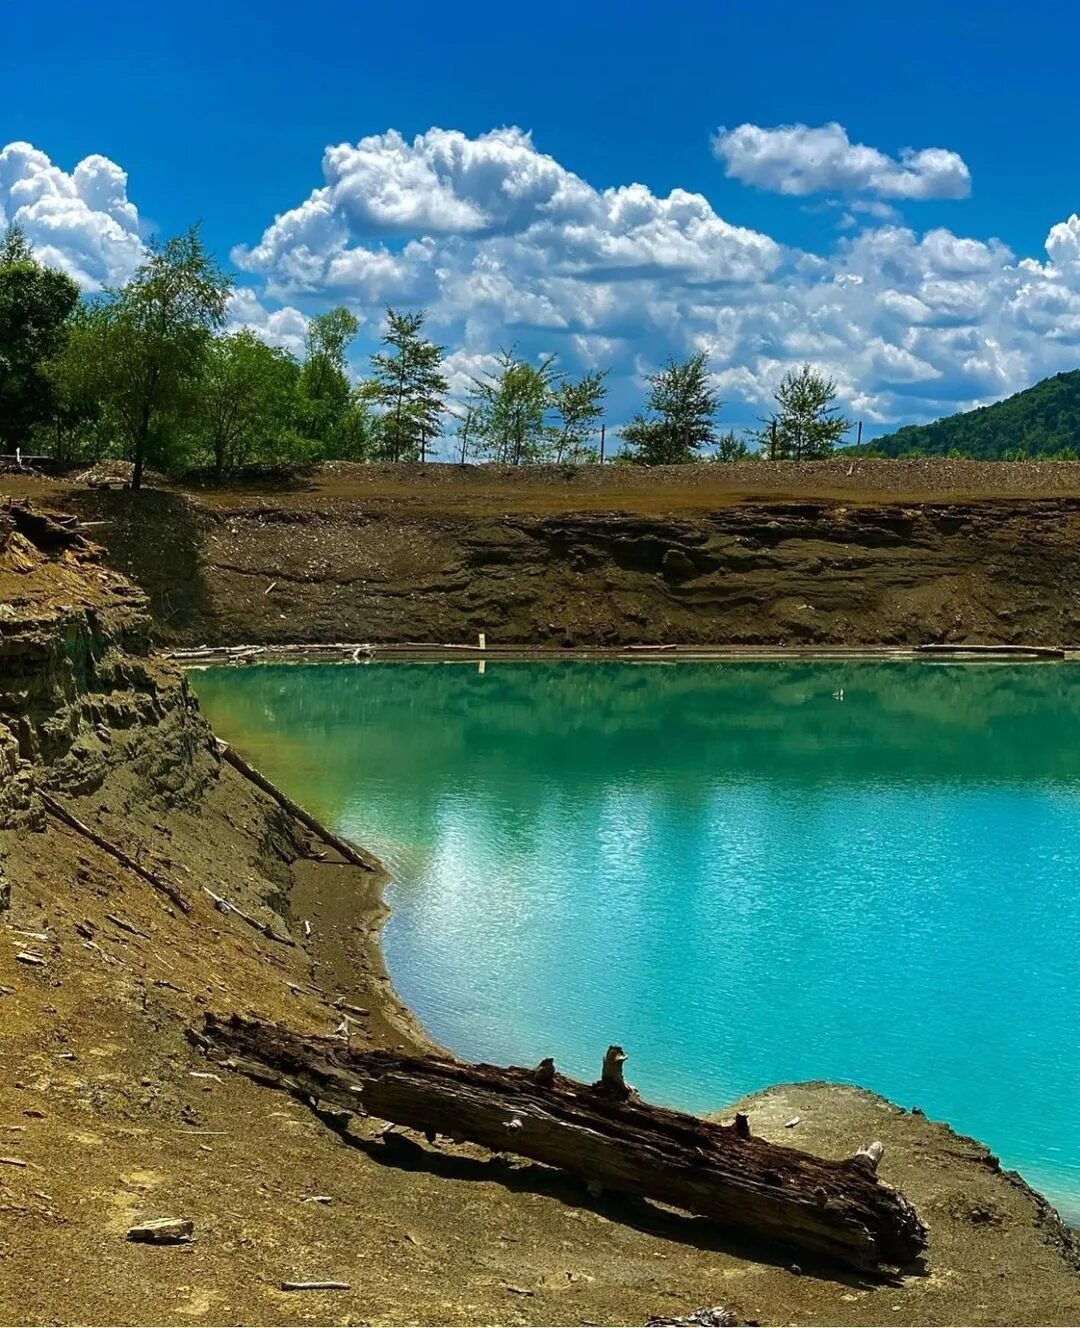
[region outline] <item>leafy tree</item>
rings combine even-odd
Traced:
[[[317,442],[327,446],[354,400],[346,369],[346,353],[359,328],[359,322],[349,310],[339,306],[310,320],[307,338],[306,355],[300,378],[300,394],[301,406],[299,424],[303,433]]]
[[[460,410],[449,412],[458,423],[457,435],[459,442],[459,464],[464,465],[469,455],[470,442],[475,443],[477,434],[481,426],[482,414],[481,405],[474,396],[468,400]]]
[[[324,447],[323,454],[328,460],[363,461],[369,459],[379,447],[379,437],[380,421],[372,412],[367,394],[361,389],[353,393],[347,406],[338,419]]]
[[[208,344],[197,394],[198,438],[212,457],[216,478],[249,463],[256,455],[273,456],[295,413],[299,372],[295,359],[282,349],[269,346],[249,330],[212,338]]]
[[[557,381],[553,355],[535,364],[519,359],[512,350],[500,352],[496,372],[484,379],[474,380],[478,403],[476,430],[487,453],[502,464],[518,465],[546,459],[550,453],[556,432],[548,420]]]
[[[34,437],[60,461],[95,460],[104,454],[109,440],[102,405],[106,361],[102,345],[104,321],[100,306],[79,303],[66,324],[62,347],[44,367],[52,388],[51,419],[36,430]]]
[[[589,445],[603,416],[603,404],[606,393],[605,373],[593,371],[576,380],[564,379],[559,382],[552,395],[552,407],[556,416],[555,461],[580,462],[596,455]]]
[[[131,488],[138,489],[149,452],[164,463],[173,460],[180,434],[177,427],[181,414],[192,406],[213,331],[223,323],[232,282],[205,251],[195,226],[183,234],[151,247],[150,256],[121,290],[109,292],[100,306],[97,345],[103,402],[134,465]]]
[[[35,427],[53,419],[56,385],[46,370],[47,362],[62,349],[66,322],[79,301],[79,287],[66,273],[40,265],[34,258],[21,227],[9,226],[0,245],[0,435],[9,447],[24,445]]]
[[[741,436],[737,437],[731,429],[717,439],[716,447],[715,460],[728,463],[742,461],[748,459],[752,454],[745,439]]]
[[[377,400],[385,412],[380,432],[382,452],[391,461],[416,460],[426,448],[427,441],[438,434],[448,385],[442,371],[444,348],[421,336],[426,315],[423,311],[400,312],[388,307],[386,329],[381,342],[389,350],[374,354],[371,359]]]
[[[671,360],[662,370],[648,378],[650,389],[647,401],[648,415],[638,414],[622,431],[629,460],[646,465],[678,464],[693,461],[702,447],[713,444],[716,439],[715,417],[723,404],[709,382],[706,352],[699,352],[682,362]]]
[[[774,395],[778,407],[766,422],[766,427],[761,436],[766,445],[771,459],[818,459],[829,455],[852,423],[840,414],[836,403],[836,386],[834,381],[813,369],[808,363],[799,368],[785,373]]]

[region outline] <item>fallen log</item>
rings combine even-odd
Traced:
[[[367,871],[377,871],[377,863],[350,843],[330,830],[285,794],[241,756],[228,744],[218,739],[218,753],[246,778],[275,800],[288,813],[341,855],[346,861]]]
[[[38,795],[45,808],[55,817],[67,825],[167,897],[177,907],[187,914],[191,908],[190,902],[178,888],[158,873],[141,865],[123,850],[84,823],[62,804],[42,790],[38,790]]]
[[[296,1033],[274,1023],[206,1015],[203,1033],[193,1032],[193,1041],[228,1052],[224,1065],[293,1093],[310,1106],[327,1104],[425,1132],[473,1142],[496,1151],[510,1151],[579,1176],[591,1186],[649,1198],[719,1222],[741,1234],[778,1243],[869,1272],[909,1265],[926,1248],[926,1229],[905,1197],[880,1182],[875,1173],[881,1146],[866,1148],[857,1159],[826,1160],[751,1136],[747,1125],[725,1126],[644,1102],[621,1082],[622,1051],[607,1056],[608,1076],[589,1086],[556,1073],[547,1059],[536,1070],[465,1064],[448,1058],[408,1056],[390,1051],[355,1052],[337,1039]]]

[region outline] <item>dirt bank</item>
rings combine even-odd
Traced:
[[[492,643],[579,647],[669,642],[750,645],[898,645],[941,640],[1070,645],[1079,639],[1080,464],[1058,463],[1031,466],[862,462],[791,465],[698,466],[648,472],[622,467],[507,472],[439,467],[331,467],[277,491],[89,491],[40,481],[36,487],[92,521],[110,557],[146,591],[161,639],[177,645],[319,641],[466,642],[483,632]]]
[[[377,946],[380,876],[345,864],[222,759],[181,675],[149,654],[146,601],[73,532],[0,507],[0,850],[6,906],[0,917],[0,1321],[138,1323],[438,1322],[631,1323],[718,1302],[761,1322],[853,1323],[890,1322],[1068,1323],[1080,1320],[1080,1280],[1070,1236],[1037,1196],[997,1169],[982,1147],[862,1092],[813,1085],[771,1091],[744,1104],[755,1131],[792,1143],[783,1123],[798,1113],[797,1144],[836,1157],[877,1136],[887,1144],[882,1176],[902,1186],[932,1227],[928,1271],[888,1286],[862,1286],[809,1267],[796,1274],[776,1251],[739,1247],[714,1226],[645,1205],[594,1199],[561,1175],[457,1146],[387,1146],[374,1122],[358,1121],[350,1148],[297,1102],[209,1066],[183,1038],[205,1010],[245,1010],[329,1034],[342,1023],[341,996],[354,1008],[347,1029],[359,1045],[419,1045],[420,1039],[386,985]],[[194,1219],[195,1244],[161,1250],[124,1241],[132,1222],[167,1215]],[[291,1296],[278,1289],[283,1278],[348,1280],[350,1292]],[[61,806],[140,867],[133,871],[49,809]],[[163,895],[152,880],[167,882],[183,902]],[[206,890],[236,905],[222,913]]]

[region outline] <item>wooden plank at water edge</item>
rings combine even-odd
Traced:
[[[387,1051],[353,1052],[340,1039],[300,1034],[271,1022],[206,1015],[204,1031],[191,1034],[200,1045],[229,1054],[223,1064],[288,1091],[310,1105],[317,1100],[414,1129],[517,1154],[580,1176],[590,1185],[655,1200],[716,1221],[745,1236],[776,1242],[820,1258],[875,1273],[910,1265],[926,1247],[926,1229],[907,1200],[876,1177],[881,1144],[872,1144],[845,1160],[826,1160],[752,1136],[745,1116],[728,1127],[645,1102],[623,1081],[621,1049],[609,1048],[600,1080],[591,1086],[557,1074],[550,1058],[534,1069],[469,1064],[436,1056],[414,1057]]]

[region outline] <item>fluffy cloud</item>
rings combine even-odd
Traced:
[[[743,282],[759,279],[780,263],[780,247],[766,235],[724,222],[701,195],[677,189],[664,198],[637,184],[599,191],[534,147],[530,135],[517,128],[499,129],[472,139],[459,132],[433,128],[408,143],[395,131],[326,149],[323,159],[324,184],[296,207],[279,216],[253,248],[237,247],[232,256],[240,268],[265,276],[274,294],[289,295],[332,289],[367,302],[432,299],[448,278],[457,281],[463,293],[502,301],[501,282],[508,267],[575,281],[624,280],[667,275],[698,282]],[[546,322],[542,293],[533,316]]]
[[[623,418],[638,401],[644,376],[669,356],[706,348],[736,421],[759,414],[784,370],[807,359],[836,378],[845,406],[872,425],[927,418],[1000,396],[1080,359],[1080,219],[1063,222],[1049,233],[1046,258],[1017,261],[1005,245],[936,228],[919,235],[880,199],[855,199],[848,209],[852,230],[825,254],[786,249],[768,236],[724,219],[702,195],[677,189],[661,197],[639,183],[598,190],[539,150],[522,130],[503,129],[471,139],[457,132],[433,129],[408,142],[394,132],[326,150],[322,185],[271,224],[256,244],[234,250],[235,262],[264,281],[269,294],[313,309],[335,299],[349,304],[373,334],[386,301],[424,305],[436,335],[455,349],[452,378],[459,393],[492,348],[516,342],[527,354],[555,349],[570,366],[609,366],[612,417]],[[908,198],[966,191],[968,172],[955,153],[904,153],[898,162],[854,144],[836,128],[800,132],[769,149],[792,170],[797,147],[806,150],[791,190],[840,186]],[[809,174],[812,149],[821,133],[836,150]],[[725,137],[743,151],[751,141],[744,129]]]
[[[18,222],[42,261],[66,270],[86,291],[124,282],[144,256],[137,209],[127,198],[127,174],[104,156],[94,155],[81,160],[70,174],[55,166],[44,153],[25,142],[12,142],[0,151],[0,226]]]
[[[970,192],[970,173],[963,159],[955,152],[943,148],[905,149],[895,159],[870,146],[851,142],[843,126],[834,122],[816,128],[801,124],[768,128],[746,123],[730,130],[720,129],[713,140],[714,153],[724,163],[727,176],[764,190],[790,195],[871,193],[879,198],[910,200],[965,198]]]
[[[308,319],[294,307],[287,306],[271,310],[264,305],[252,289],[239,287],[232,291],[227,312],[226,331],[250,330],[267,343],[281,347],[299,358],[303,355],[308,329]]]
[[[1080,215],[1051,226],[1042,255],[1017,258],[1002,242],[935,228],[920,234],[891,209],[862,198],[847,208],[854,225],[822,253],[786,248],[769,236],[722,218],[702,195],[677,189],[661,197],[639,183],[598,190],[537,149],[521,130],[503,129],[475,138],[435,129],[408,142],[392,132],[326,151],[322,184],[232,257],[251,277],[231,298],[229,327],[251,327],[267,340],[301,354],[309,315],[343,302],[362,320],[357,367],[375,342],[386,302],[428,308],[432,334],[452,349],[447,372],[457,396],[493,364],[492,352],[516,343],[522,353],[556,352],[566,368],[609,368],[609,433],[639,405],[645,376],[668,358],[701,349],[709,352],[730,423],[750,423],[764,410],[783,372],[807,359],[836,379],[845,410],[873,427],[931,418],[997,398],[1080,362]],[[120,167],[91,156],[67,175],[27,145],[11,145],[0,154],[0,209],[22,221],[40,253],[93,284],[120,280],[141,257],[137,216]]]

